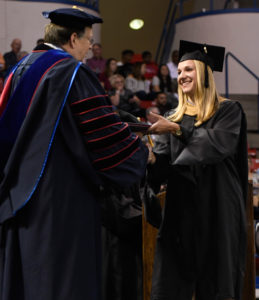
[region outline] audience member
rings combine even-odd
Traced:
[[[36,47],[37,46],[44,43],[44,39],[43,38],[39,38],[36,43]]]
[[[111,76],[110,80],[112,88],[109,92],[109,94],[112,104],[117,108],[123,110],[132,114],[136,116],[142,116],[143,114],[143,110],[139,107],[140,99],[132,93],[129,89],[125,88],[125,79],[122,75],[118,74],[114,74],[116,75]]]
[[[109,78],[110,80],[110,77],[116,73],[117,73],[117,63],[116,59],[112,58],[109,58],[106,62],[105,68],[104,72],[99,75],[99,78],[102,85],[106,91],[110,90],[112,88]]]
[[[5,61],[3,56],[0,52],[0,72],[2,72],[5,68]]]
[[[134,93],[141,92],[143,92],[143,98],[145,97],[146,98],[147,95],[150,91],[150,82],[147,80],[146,80],[144,76],[146,71],[146,64],[142,62],[136,62],[133,67],[132,74],[129,74],[126,79],[125,83],[125,87],[130,90]],[[146,100],[147,99],[140,99],[142,100]]]
[[[87,60],[87,64],[97,75],[101,74],[104,70],[105,69],[106,59],[105,60],[102,56],[102,48],[101,44],[97,43],[94,43],[92,47],[92,51],[93,55],[92,58],[88,59]]]
[[[125,79],[130,73],[131,75],[133,68],[132,59],[134,55],[134,51],[129,49],[125,49],[127,50],[123,50],[121,54],[121,60],[122,61],[118,62],[118,73],[122,75]]]
[[[168,110],[172,109],[172,105],[168,100],[166,93],[162,92],[158,92],[155,99],[154,100],[155,106],[158,107],[159,110],[161,115],[164,115]]]
[[[172,79],[177,79],[178,75],[178,68],[179,56],[179,52],[178,50],[174,50],[172,53],[171,57],[171,61],[167,63],[168,68],[170,72],[170,75]]]
[[[162,64],[159,68],[158,75],[153,77],[152,84],[152,91],[155,92],[164,92],[167,96],[168,102],[172,104],[172,108],[175,108],[178,104],[177,84],[177,80],[176,79],[172,80],[169,74],[169,70],[166,64]]]
[[[11,51],[4,54],[5,64],[5,70],[6,68],[5,76],[8,75],[9,72],[12,67],[18,62],[18,58],[17,56],[20,51],[22,47],[22,43],[20,39],[16,38],[12,41],[11,46]]]
[[[152,90],[155,92],[159,92],[172,93],[173,91],[172,85],[172,81],[170,76],[168,66],[165,64],[161,64],[158,70],[157,76],[154,76],[152,80]]]
[[[238,9],[239,7],[239,1],[237,0],[226,0],[224,4],[224,9]]]
[[[17,54],[17,58],[19,62],[21,59],[29,54],[27,51],[21,51]]]
[[[154,76],[157,75],[158,69],[158,68],[157,64],[153,61],[152,60],[152,56],[151,52],[147,51],[144,51],[142,54],[142,59],[146,66],[145,78],[151,81]]]
[[[4,85],[4,81],[3,77],[0,77],[0,96],[3,90]]]
[[[160,150],[164,149],[164,138],[162,135],[152,134],[148,134],[150,135],[145,135],[142,139],[143,143],[148,144],[149,144],[153,147],[155,147],[156,151],[160,151]],[[161,114],[159,108],[156,106],[151,106],[146,109],[146,115],[145,113],[147,123],[150,124],[150,125],[155,123],[157,119],[155,115],[154,114],[160,115]],[[159,188],[157,188],[156,192],[159,192]],[[150,140],[151,137],[151,142]]]
[[[152,107],[148,107],[146,110],[146,119],[149,124],[152,124],[156,122],[156,118],[150,113],[156,114],[160,114],[160,111],[158,107],[156,106],[150,106]]]
[[[2,72],[5,68],[5,61],[3,56],[0,52],[0,94],[2,93],[4,82],[3,76],[3,72]]]

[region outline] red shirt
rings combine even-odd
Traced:
[[[106,59],[102,58],[101,58],[91,57],[93,58],[87,59],[87,64],[97,75],[101,74],[104,70],[105,69]]]
[[[145,75],[144,75],[146,79],[151,80],[156,74],[157,76],[158,71],[158,67],[156,63],[154,62],[150,62],[152,63],[146,64],[146,71]]]

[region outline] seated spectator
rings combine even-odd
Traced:
[[[149,81],[145,79],[144,75],[146,71],[146,64],[142,62],[136,62],[133,67],[133,69],[132,74],[129,74],[126,79],[125,83],[125,87],[133,92],[133,93],[142,92],[142,98],[144,98],[145,96],[146,99],[140,99],[143,100],[147,100],[147,96],[149,94],[150,90],[150,83]]]
[[[156,122],[156,118],[150,113],[156,114],[160,114],[160,112],[157,106],[152,106],[146,109],[146,119],[149,124],[152,124]]]
[[[160,114],[160,112],[157,106],[151,106],[146,109],[145,116],[146,121],[148,124],[152,124],[156,122],[156,119],[153,114]],[[150,143],[153,148],[156,144],[157,140],[159,140],[159,135],[153,134],[149,134],[149,135],[151,139],[151,143],[148,135],[145,135],[142,139],[142,140],[146,145],[146,143]]]
[[[172,108],[174,108],[178,105],[178,101],[177,88],[178,87],[176,79],[172,80],[169,74],[169,70],[166,64],[162,64],[159,68],[158,75],[153,77],[152,84],[152,91],[155,92],[162,92],[166,93],[168,100],[172,105]]]
[[[99,78],[102,85],[106,91],[108,91],[112,88],[109,78],[110,80],[110,77],[116,73],[117,73],[117,60],[113,58],[109,58],[106,62],[106,64],[104,72],[99,75]]]
[[[5,61],[3,56],[0,52],[0,72],[2,72],[5,68]]]
[[[154,101],[155,106],[158,107],[159,110],[161,115],[163,116],[167,111],[173,108],[171,103],[168,100],[167,95],[163,92],[158,92]]]
[[[87,60],[87,65],[98,75],[104,72],[106,61],[107,60],[102,57],[102,48],[101,44],[97,43],[94,43],[92,47],[92,51],[93,55],[92,58],[88,59]]]
[[[39,38],[36,43],[36,46],[38,46],[44,43],[44,39],[43,38]]]
[[[5,69],[5,61],[2,54],[0,52],[0,95],[1,95],[3,88],[4,83],[3,76],[4,76],[2,71]]]
[[[121,61],[117,63],[118,67],[118,73],[122,75],[125,79],[130,73],[131,75],[133,68],[132,59],[134,55],[134,51],[129,49],[125,49],[127,50],[123,50],[121,54]]]
[[[18,61],[18,60],[17,56],[21,49],[22,45],[22,43],[20,39],[16,38],[12,41],[11,46],[11,51],[4,54],[5,64],[5,71],[6,69],[4,76],[6,77],[9,73],[12,68]]]
[[[163,64],[159,67],[157,76],[154,76],[152,80],[152,90],[155,92],[162,92],[169,93],[173,91],[172,86],[172,81],[169,72],[169,70],[166,64]]]
[[[112,76],[111,75],[110,80],[112,88],[109,92],[110,99],[113,105],[117,108],[123,110],[132,114],[136,116],[143,116],[143,110],[139,107],[140,99],[136,96],[129,90],[125,87],[125,80],[123,76],[119,74],[116,74]]]
[[[157,75],[158,69],[158,68],[157,64],[153,61],[152,60],[152,56],[151,52],[147,51],[145,51],[142,53],[142,57],[143,61],[146,65],[146,70],[145,75],[144,75],[146,79],[151,81],[154,76]]]
[[[142,55],[143,54],[135,53],[134,54],[132,58],[131,63],[134,64],[137,62],[143,62]]]
[[[170,72],[171,79],[177,79],[178,75],[178,68],[179,56],[179,52],[178,50],[174,50],[172,53],[171,57],[171,61],[167,63],[168,68]]]
[[[0,74],[1,76],[1,72],[5,69],[5,61],[3,56],[1,52],[0,54]]]

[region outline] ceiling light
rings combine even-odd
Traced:
[[[129,27],[134,30],[138,30],[142,28],[144,25],[144,21],[141,19],[134,19],[129,23]]]

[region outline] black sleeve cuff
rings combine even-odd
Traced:
[[[187,144],[189,139],[192,136],[193,132],[193,128],[192,130],[188,130],[188,129],[180,125],[180,127],[181,135],[178,135],[174,134],[174,136],[180,140],[185,144]]]

